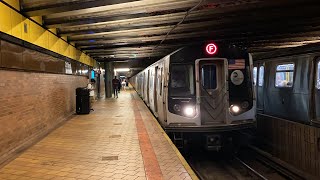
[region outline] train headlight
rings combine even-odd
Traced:
[[[185,108],[184,106],[184,114],[189,117],[193,117],[195,113],[195,111],[194,107],[190,106],[186,106]]]
[[[240,107],[236,105],[231,105],[230,108],[231,113],[236,114],[240,112]]]

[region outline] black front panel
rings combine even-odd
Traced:
[[[240,114],[247,111],[251,109],[253,105],[253,95],[251,75],[250,70],[250,66],[248,58],[242,60],[245,62],[243,67],[240,65],[237,67],[232,64],[239,63],[233,61],[241,61],[241,59],[228,59],[229,64],[228,65],[228,71],[229,83],[228,81],[229,89],[229,105],[236,105],[240,107],[241,109],[239,113]],[[240,84],[235,83],[237,82],[232,82],[232,77],[233,79],[235,73],[239,72],[240,71],[243,75],[243,82]]]

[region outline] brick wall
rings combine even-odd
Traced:
[[[59,74],[37,73],[1,70],[0,70],[0,153],[0,163],[15,154],[20,149],[36,140],[51,130],[68,117],[75,112],[75,91],[76,87],[81,87],[86,86],[88,79],[82,76],[64,75]]]

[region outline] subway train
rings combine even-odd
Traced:
[[[254,127],[255,122],[256,110],[255,94],[253,86],[252,71],[252,56],[244,50],[231,45],[222,44],[211,42],[203,42],[205,43],[191,45],[181,48],[162,58],[134,76],[130,78],[130,82],[143,100],[158,120],[161,125],[171,138],[178,148],[182,148],[190,142],[200,142],[209,150],[219,150],[232,140],[232,132],[244,130]]]
[[[320,52],[320,46],[309,45],[307,46],[285,49],[261,54],[256,56],[253,69],[254,85],[257,95],[257,111],[258,113],[293,121],[304,124],[318,126],[320,125]]]

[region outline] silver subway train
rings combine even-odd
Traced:
[[[130,82],[135,89],[156,117],[163,128],[170,136],[178,147],[183,147],[188,141],[199,142],[209,149],[219,150],[224,144],[226,139],[230,139],[230,132],[254,127],[256,114],[255,109],[255,101],[252,77],[252,58],[249,53],[236,47],[208,42],[199,44],[193,45],[181,48],[156,62],[134,76],[130,78]]]

